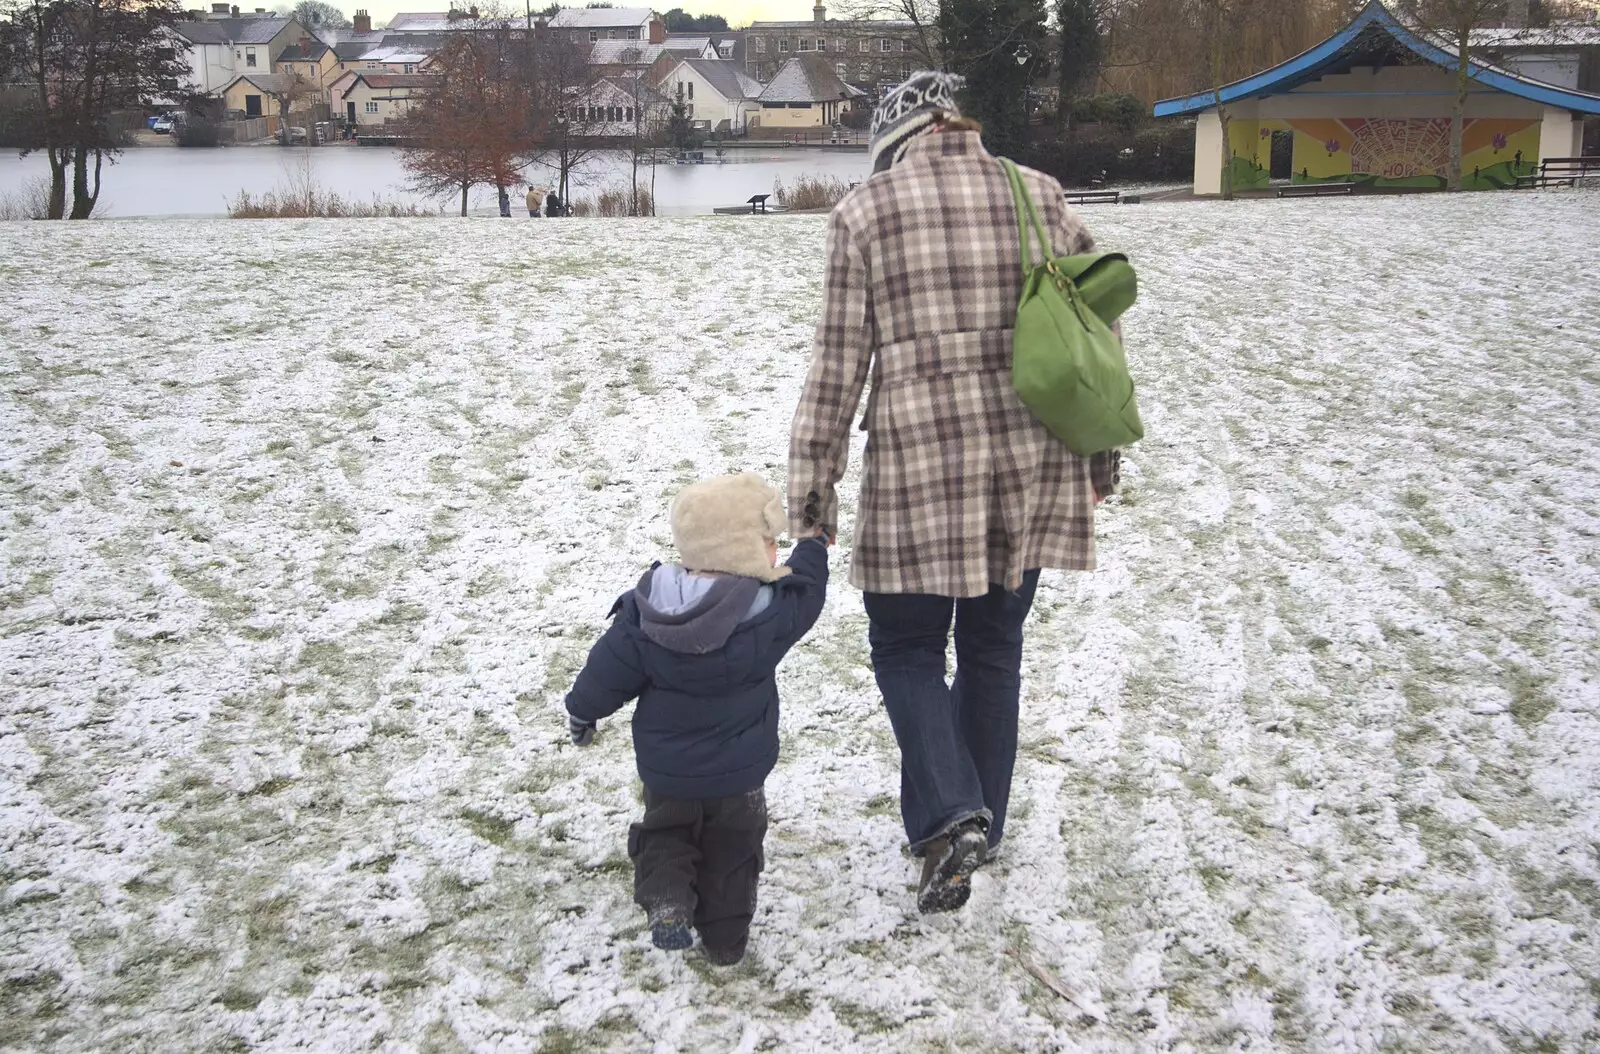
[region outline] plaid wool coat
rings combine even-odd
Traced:
[[[1011,385],[1012,332],[1022,281],[1017,219],[1007,176],[973,131],[925,133],[890,170],[873,176],[844,198],[829,217],[822,314],[791,435],[788,488],[791,533],[800,536],[837,527],[837,483],[845,470],[851,424],[870,373],[872,390],[861,426],[868,434],[849,580],[863,591],[974,597],[998,583],[1017,589],[1026,570],[1043,567],[1083,570],[1094,568],[1093,523],[1096,495],[1108,495],[1117,484],[1118,452],[1084,458],[1072,453],[1029,412]],[[1024,167],[1021,171],[1060,256],[1093,250],[1093,240],[1053,179]]]

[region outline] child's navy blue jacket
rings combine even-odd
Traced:
[[[639,778],[655,794],[672,797],[700,799],[737,795],[761,786],[777,761],[779,708],[775,671],[783,656],[814,626],[823,606],[828,575],[827,548],[819,539],[804,539],[796,545],[787,563],[793,573],[772,583],[773,595],[765,608],[735,625],[720,648],[700,654],[664,647],[641,621],[641,603],[649,616],[648,574],[640,589],[621,596],[613,609],[614,623],[594,646],[565,703],[569,714],[591,724],[614,713],[628,700],[639,698],[632,724]],[[751,600],[744,593],[740,610]]]

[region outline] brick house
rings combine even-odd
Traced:
[[[744,66],[748,75],[766,84],[793,58],[822,58],[828,62],[839,79],[877,99],[884,89],[904,81],[915,69],[927,67],[922,34],[914,22],[899,20],[828,20],[825,7],[818,3],[811,21],[753,22],[743,34]]]

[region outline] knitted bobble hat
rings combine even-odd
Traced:
[[[687,486],[674,500],[670,515],[671,527],[682,565],[690,570],[732,574],[772,582],[791,573],[787,566],[772,566],[766,543],[780,536],[786,522],[780,494],[757,474],[749,472],[703,480]]]
[[[939,71],[918,71],[902,84],[888,91],[874,112],[870,128],[869,151],[873,173],[885,171],[900,157],[911,140],[930,127],[938,116],[960,117],[954,95],[964,85],[964,77]]]

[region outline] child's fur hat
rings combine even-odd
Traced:
[[[780,493],[755,473],[747,472],[699,481],[684,488],[674,500],[670,514],[671,527],[682,565],[690,570],[727,573],[772,582],[791,573],[787,566],[771,566],[766,542],[776,539],[784,528],[785,518]]]

